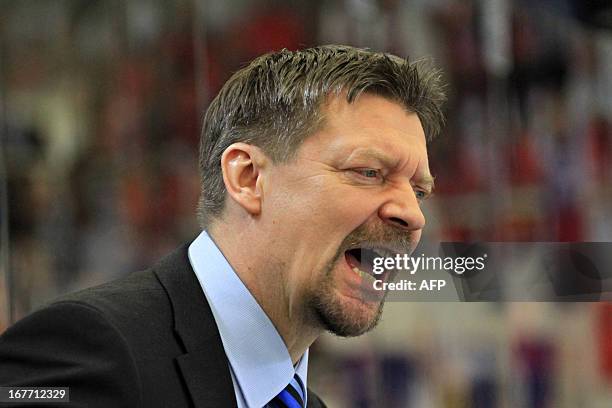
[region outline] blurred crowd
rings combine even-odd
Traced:
[[[12,289],[11,311],[15,319],[60,293],[95,284],[147,266],[199,232],[194,210],[199,192],[197,149],[201,123],[207,105],[232,73],[257,55],[282,48],[294,49],[325,43],[340,43],[368,47],[416,59],[430,56],[443,69],[449,84],[448,122],[443,135],[430,144],[430,166],[436,179],[436,194],[426,206],[426,241],[612,241],[612,31],[584,16],[585,10],[569,0],[534,2],[494,0],[406,0],[282,1],[244,0],[164,2],[160,0],[98,1],[65,0],[49,2],[28,0],[0,3],[0,99],[2,135],[0,167],[6,170],[2,227],[8,226],[9,242],[0,243],[10,251],[10,278],[0,282],[0,300]],[[514,362],[527,361],[525,395],[521,407],[574,406],[571,397],[554,395],[567,405],[552,405],[554,382],[542,373],[552,372],[560,354],[554,339],[528,335],[511,346],[493,340],[471,354],[472,371],[481,397],[446,398],[444,404],[423,400],[416,406],[493,407],[506,398],[496,371],[498,361],[510,361],[499,353],[515,353]],[[434,372],[413,354],[380,362],[382,381],[398,393],[400,403],[412,407],[402,392],[418,387],[416,372]],[[581,306],[571,315],[598,333],[608,333],[589,353],[595,360],[600,350],[612,359],[611,309]],[[374,387],[366,360],[336,351],[331,340],[319,346],[320,354],[351,367],[348,383],[363,391],[364,382]],[[486,314],[507,334],[508,308],[487,306]],[[352,401],[350,406],[378,406],[369,393]],[[327,386],[330,395],[343,407],[350,395]],[[594,363],[590,372],[602,384],[611,379],[609,362],[607,378]],[[0,301],[0,315],[7,315],[8,302]],[[437,376],[427,384],[441,384]],[[454,345],[456,353],[468,350]],[[428,322],[417,319],[422,329]]]

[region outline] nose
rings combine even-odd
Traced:
[[[411,185],[406,188],[403,188],[394,192],[392,197],[381,206],[379,210],[379,217],[386,223],[396,228],[406,231],[421,230],[425,225],[425,218],[420,208],[418,201]]]

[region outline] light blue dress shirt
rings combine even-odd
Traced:
[[[307,383],[308,349],[294,368],[285,343],[271,321],[233,269],[209,235],[204,231],[189,245],[188,254],[190,262],[211,308],[230,366],[230,372],[239,408],[262,408],[285,388],[297,373],[306,390]]]

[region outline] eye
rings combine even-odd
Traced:
[[[377,170],[373,169],[357,169],[356,171],[363,176],[367,178],[378,178],[380,174],[381,173]]]
[[[381,171],[381,170],[370,168],[357,168],[352,170],[353,173],[357,174],[360,179],[365,180],[369,183],[381,183],[385,180]]]
[[[429,199],[432,195],[433,193],[428,191],[417,189],[415,189],[415,195],[418,201],[419,200],[420,201]]]

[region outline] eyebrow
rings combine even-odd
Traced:
[[[419,178],[418,180],[418,184],[427,190],[430,195],[434,190],[435,188],[434,178],[431,174],[427,173]]]
[[[377,149],[371,148],[365,148],[367,149],[360,150],[350,155],[349,159],[360,158],[372,158],[379,161],[386,167],[392,168],[397,166],[398,160],[392,158],[383,152]]]
[[[377,149],[371,148],[365,148],[367,149],[360,150],[353,156],[351,154],[351,158],[357,157],[358,158],[365,158],[369,157],[379,161],[386,167],[393,168],[398,165],[398,160],[392,158],[383,152]],[[431,174],[427,173],[418,178],[417,183],[423,188],[427,190],[430,195],[434,191],[435,187],[434,177]]]

